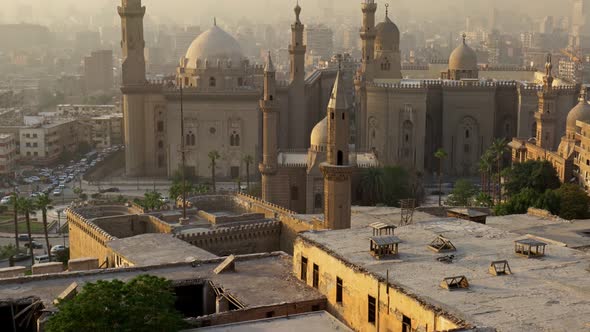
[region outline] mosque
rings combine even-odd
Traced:
[[[349,83],[343,70],[325,69],[305,74],[304,26],[301,20],[302,8],[297,4],[291,29],[289,81],[277,81],[270,54],[264,66],[250,64],[244,57],[236,40],[216,24],[195,39],[178,65],[174,80],[162,82],[146,81],[145,70],[143,28],[145,9],[139,0],[123,0],[119,12],[122,22],[123,84],[126,149],[126,174],[132,177],[151,176],[170,176],[181,169],[181,150],[185,151],[187,173],[208,178],[211,174],[209,152],[215,150],[222,156],[214,171],[219,178],[233,179],[246,176],[245,156],[252,156],[259,165],[263,199],[300,213],[317,213],[327,209],[327,191],[341,191],[343,178],[354,189],[363,168],[385,165],[399,165],[424,173],[434,172],[439,168],[433,153],[441,147],[450,155],[443,163],[444,173],[460,176],[476,175],[479,158],[495,138],[535,137],[538,121],[536,114],[541,104],[538,94],[543,89],[542,80],[546,74],[520,68],[498,69],[479,66],[476,53],[465,38],[452,53],[447,64],[430,64],[426,66],[402,66],[400,58],[400,30],[390,18],[387,5],[383,21],[376,24],[377,2],[366,0],[361,4],[362,16],[362,61]],[[565,121],[569,110],[574,106],[579,87],[564,84],[555,78],[552,90],[556,138],[565,135]],[[337,112],[332,110],[337,105],[343,120],[350,124],[348,131],[339,131],[339,139],[347,141],[346,147],[337,150],[328,142],[332,132],[330,123]],[[346,164],[351,167],[338,168],[322,167],[331,160],[334,165]],[[548,144],[557,150],[559,141],[555,138]],[[181,135],[181,119],[184,123],[184,136]]]

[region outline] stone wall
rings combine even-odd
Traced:
[[[193,245],[208,251],[219,256],[226,256],[230,254],[248,254],[264,252],[271,252],[280,250],[280,243],[281,223],[277,222],[260,222],[262,223],[232,227],[224,229],[190,234],[180,234],[176,237]]]
[[[64,271],[63,263],[59,262],[50,262],[48,263],[34,264],[32,267],[32,274],[35,275],[40,274],[44,274],[59,273]]]
[[[243,194],[237,194],[234,198],[237,203],[246,209],[251,212],[264,214],[266,218],[273,219],[281,222],[280,243],[280,250],[292,254],[293,252],[293,244],[299,233],[323,227],[318,221],[311,222],[305,221],[297,217],[296,213],[278,205],[267,202],[255,197]]]
[[[94,258],[80,258],[76,259],[72,259],[68,261],[68,271],[72,272],[75,271],[84,271],[98,269],[99,264],[98,263],[98,259]]]
[[[256,307],[249,307],[237,310],[203,316],[188,321],[194,327],[211,326],[256,320],[265,319],[272,317],[279,317],[305,313],[315,311],[326,310],[326,298],[295,303],[289,303]]]
[[[147,233],[172,233],[172,227],[166,223],[155,217],[147,215],[127,215],[125,216],[119,216],[99,218],[93,220],[94,223],[109,234],[117,238],[124,238]]]
[[[69,230],[70,258],[74,259],[86,257],[95,257],[99,259],[99,266],[106,262],[111,252],[106,243],[116,238],[110,235],[91,221],[88,220],[77,212],[71,209],[67,209],[66,214]]]
[[[23,266],[16,266],[12,267],[0,268],[0,279],[6,278],[21,277],[25,275],[25,270],[26,272],[27,268]]]
[[[246,213],[238,215],[228,215],[218,216],[212,213],[202,210],[198,211],[198,215],[213,224],[221,224],[237,222],[244,221],[250,221],[264,219],[266,215],[259,213]]]

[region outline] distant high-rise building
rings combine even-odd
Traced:
[[[554,20],[553,16],[546,16],[542,21],[540,27],[539,32],[543,34],[552,34],[554,29]]]
[[[329,28],[323,25],[317,25],[313,26],[309,26],[305,31],[304,38],[304,44],[307,45],[308,52],[313,56],[318,56],[325,59],[329,59],[332,55],[333,49],[333,43],[334,35],[333,31]]]
[[[570,33],[570,40],[569,44],[570,48],[575,49],[590,49],[590,0],[575,0],[573,7],[571,32]]]
[[[86,93],[89,94],[101,91],[105,92],[113,89],[114,80],[113,77],[113,54],[112,50],[102,50],[93,52],[92,51],[91,55],[84,58],[84,76],[86,89]]]

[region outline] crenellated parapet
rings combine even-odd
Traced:
[[[76,227],[102,245],[106,247],[107,242],[117,238],[109,234],[89,219],[84,216],[76,211],[69,208],[65,210],[65,214],[70,227]]]

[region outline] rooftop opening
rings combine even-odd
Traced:
[[[428,246],[428,248],[438,253],[445,252],[456,251],[456,247],[454,246],[450,240],[440,235],[438,237],[431,242]]]
[[[232,255],[228,256],[223,262],[214,269],[214,274],[218,274],[226,272],[235,272],[235,257],[232,253]]]
[[[515,240],[515,254],[528,258],[532,258],[541,257],[545,255],[545,248],[547,244],[543,242],[534,239],[526,238],[527,239]]]
[[[462,289],[468,289],[469,287],[469,283],[466,277],[464,276],[456,276],[454,277],[450,277],[444,278],[442,282],[440,284],[441,287],[450,291]]]
[[[489,268],[489,273],[496,276],[512,274],[510,267],[507,260],[502,260],[498,261],[492,261]]]
[[[373,231],[373,236],[383,236],[394,235],[394,232],[397,227],[395,225],[381,222],[376,222],[369,225],[369,227],[371,227]]]
[[[394,257],[398,255],[398,244],[402,242],[400,239],[394,236],[374,236],[370,238],[370,251],[373,256],[378,259],[386,258],[390,258]]]

